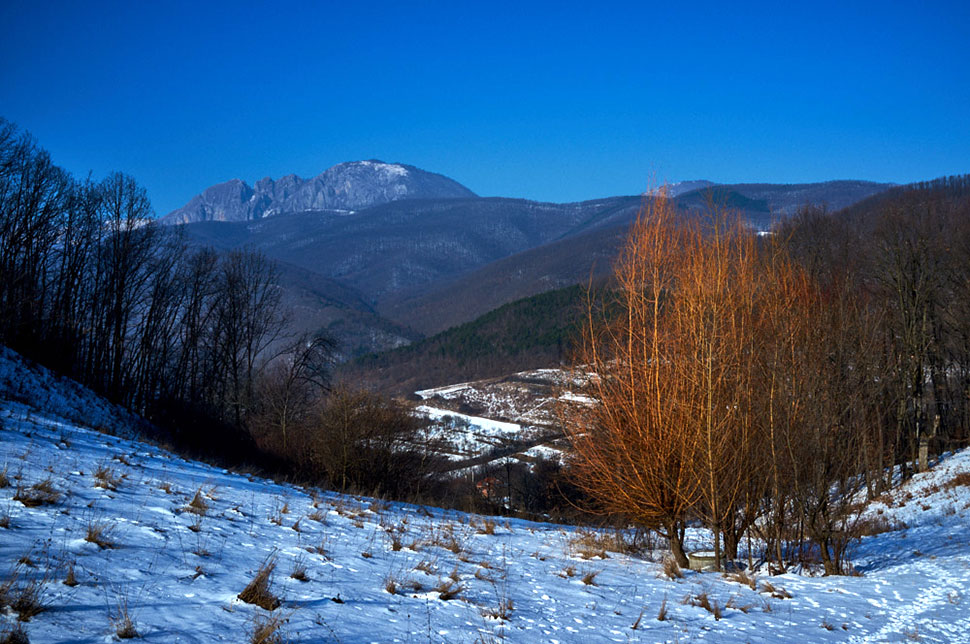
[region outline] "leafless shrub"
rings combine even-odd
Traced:
[[[29,639],[23,625],[19,623],[4,628],[0,632],[0,644],[29,644]]]
[[[272,591],[272,575],[275,569],[276,563],[275,557],[271,556],[262,563],[255,576],[238,596],[239,599],[247,603],[253,604],[270,611],[275,610],[280,604],[280,600]]]
[[[859,536],[872,536],[884,533],[906,529],[908,527],[905,522],[895,519],[890,519],[879,514],[878,516],[861,519],[856,526],[856,531]]]
[[[0,528],[7,529],[11,526],[11,518],[9,513],[5,513],[0,516]]]
[[[8,468],[6,464],[1,472],[0,470],[0,488],[5,488],[10,486],[10,481],[9,477],[7,473]]]

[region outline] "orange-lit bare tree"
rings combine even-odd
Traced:
[[[686,516],[696,499],[698,490],[691,468],[694,436],[684,431],[686,406],[670,403],[684,399],[683,382],[671,374],[672,343],[663,321],[678,274],[685,239],[683,231],[676,226],[676,214],[673,204],[663,195],[644,204],[615,268],[615,300],[604,304],[611,314],[604,320],[590,304],[579,363],[581,369],[590,373],[590,395],[599,402],[580,412],[567,413],[565,426],[575,448],[571,465],[581,487],[607,513],[620,515],[657,530],[669,539],[672,554],[682,567],[688,564],[682,545]]]

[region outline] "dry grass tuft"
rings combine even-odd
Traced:
[[[494,535],[496,525],[495,521],[489,519],[485,519],[481,525],[477,527],[477,534],[486,535]]]
[[[69,562],[67,571],[63,584],[69,587],[76,587],[79,583],[76,578],[75,569],[75,561]]]
[[[884,516],[877,516],[860,520],[855,529],[857,534],[861,536],[872,536],[884,533],[897,531],[906,529],[908,527],[905,522],[894,519],[890,520]]]
[[[140,637],[129,610],[128,601],[127,597],[123,597],[119,599],[117,609],[109,618],[119,639],[131,639]]]
[[[114,472],[106,464],[99,464],[92,475],[95,480],[94,487],[101,488],[107,490],[116,491],[118,486],[121,482],[121,477],[115,476]]]
[[[970,472],[963,472],[958,474],[943,484],[943,489],[947,490],[963,486],[970,486]]]
[[[720,620],[723,615],[720,607],[715,600],[711,600],[706,591],[693,596],[688,596],[685,603],[703,608],[714,616],[715,620]]]
[[[668,615],[667,604],[667,600],[665,596],[661,604],[660,608],[658,612],[657,619],[659,621],[666,621]]]
[[[392,576],[388,576],[385,580],[384,587],[387,592],[392,595],[397,595],[398,589],[397,580]]]
[[[18,501],[26,507],[35,507],[54,504],[60,499],[61,493],[55,488],[51,479],[47,478],[27,488],[19,486],[12,500]]]
[[[186,507],[187,511],[201,516],[205,516],[209,510],[209,506],[202,492],[202,487],[198,488],[193,497]]]
[[[663,572],[666,577],[670,579],[678,579],[683,578],[683,571],[673,556],[666,556],[663,561]]]
[[[788,599],[792,597],[791,593],[784,589],[776,587],[768,581],[763,581],[761,593],[762,592],[770,594],[773,598],[782,599]]]
[[[610,557],[607,553],[607,544],[612,544],[612,537],[592,530],[581,529],[576,531],[569,543],[571,552],[579,556],[586,561],[595,558],[605,559]]]
[[[753,608],[753,604],[740,604],[736,596],[732,596],[725,605],[725,608],[729,608],[741,611],[741,612],[746,614]]]
[[[298,558],[294,564],[293,570],[291,571],[290,576],[292,578],[302,582],[309,582],[310,580],[307,573],[307,566],[302,558]]]
[[[590,570],[585,573],[582,578],[582,582],[586,585],[591,586],[596,586],[595,579],[601,571],[596,571]]]
[[[434,590],[439,594],[439,600],[448,601],[455,598],[466,589],[463,586],[450,579],[442,579]]]
[[[494,619],[498,619],[504,621],[510,620],[514,609],[514,601],[508,597],[500,597],[495,608],[483,608],[481,611],[482,616]]]
[[[254,616],[252,629],[249,640],[250,644],[283,644],[286,640],[283,635],[282,628],[289,619],[280,614],[274,614],[268,615],[258,614]]]
[[[756,579],[745,571],[742,571],[724,574],[725,579],[739,583],[747,586],[753,590],[757,590],[757,583]]]
[[[275,569],[276,563],[275,557],[271,557],[263,562],[256,574],[243,591],[237,597],[244,602],[255,605],[270,611],[274,610],[281,604],[280,600],[272,591],[272,575]]]
[[[8,467],[5,465],[2,471],[0,471],[0,488],[5,488],[10,486],[10,480],[8,474]]]
[[[22,564],[18,564],[9,577],[0,587],[0,610],[9,608],[18,614],[18,621],[25,622],[48,609],[49,605],[46,598],[46,587],[50,580],[50,571],[49,567],[40,577],[24,578],[22,574]]]
[[[111,533],[113,532],[114,526],[107,521],[91,521],[86,528],[86,532],[85,541],[93,543],[102,549],[114,548],[114,544],[110,537]]]

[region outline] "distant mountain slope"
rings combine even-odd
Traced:
[[[363,299],[360,293],[340,283],[303,268],[284,262],[277,262],[280,273],[279,285],[282,290],[283,303],[289,312],[289,332],[294,333],[314,333],[322,331],[336,341],[336,358],[341,361],[365,354],[405,345],[422,337],[407,327],[388,320],[377,313]]]
[[[892,188],[896,184],[851,180],[840,180],[817,183],[799,184],[764,184],[754,183],[732,184],[720,184],[681,194],[676,200],[680,206],[689,210],[705,210],[711,197],[715,205],[739,210],[750,224],[760,230],[767,230],[779,221],[788,218],[805,205],[825,206],[831,211],[839,210]]]
[[[473,192],[450,178],[403,164],[390,164],[379,161],[360,161],[339,164],[310,179],[289,175],[277,180],[263,178],[252,187],[243,181],[236,179],[210,187],[187,204],[162,218],[162,223],[177,224],[210,221],[250,221],[277,214],[327,210],[342,211],[354,210],[404,199],[451,198],[466,198],[476,196]]]
[[[396,201],[344,216],[326,212],[282,215],[251,222],[204,222],[185,226],[187,234],[198,241],[222,248],[254,246],[272,258],[285,261],[338,281],[364,294],[370,303],[378,303],[391,294],[418,293],[439,283],[511,255],[543,245],[579,230],[594,227],[602,217],[630,220],[642,200],[638,197],[622,197],[570,204],[554,204],[499,198]]]
[[[551,291],[506,304],[476,319],[410,345],[379,354],[364,356],[339,368],[338,375],[343,380],[395,394],[408,394],[416,390],[446,383],[500,376],[513,371],[558,365],[567,358],[577,334],[585,303],[585,289],[577,285]]]
[[[333,293],[336,284],[356,294],[364,308],[354,304],[338,311],[336,307],[311,305],[304,312],[307,326],[317,320],[341,337],[349,355],[397,346],[418,334],[431,334],[471,320],[510,301],[597,278],[609,272],[614,257],[647,196],[624,196],[561,204],[502,198],[456,197],[396,200],[351,210],[313,209],[233,222],[210,220],[191,223],[183,228],[194,241],[223,249],[255,247],[271,258],[319,276],[324,293]],[[755,228],[767,228],[787,211],[805,203],[836,205],[883,190],[883,184],[847,181],[794,185],[744,184],[712,187],[701,181],[678,185],[678,190],[703,185],[673,198],[686,217],[702,212],[710,202],[735,209]],[[281,203],[318,207],[333,202],[298,201],[280,179],[273,187]],[[348,163],[368,176],[379,170],[367,165]],[[234,188],[237,202],[247,194],[238,186]]]
[[[384,316],[426,334],[434,334],[476,318],[509,302],[577,284],[598,283],[612,272],[613,264],[627,235],[629,222],[623,224],[600,227],[509,256],[413,295],[390,296],[379,304],[378,311]]]

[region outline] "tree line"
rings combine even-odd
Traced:
[[[334,341],[322,334],[291,335],[275,264],[251,248],[222,252],[190,243],[180,228],[156,224],[146,190],[127,174],[114,173],[101,180],[78,180],[57,166],[29,134],[0,118],[0,342],[60,374],[72,378],[150,421],[175,448],[232,465],[252,465],[265,472],[335,487],[403,496],[417,493],[435,470],[434,451],[421,434],[425,424],[399,402],[343,387],[330,390]]]
[[[805,559],[819,560],[829,575],[846,572],[848,545],[866,529],[860,520],[863,499],[878,496],[939,453],[967,443],[970,354],[970,177],[961,177],[900,189],[840,214],[809,207],[769,236],[758,237],[736,217],[712,207],[709,219],[685,221],[665,197],[646,203],[617,262],[610,304],[590,302],[578,364],[593,375],[589,387],[598,404],[566,415],[566,425],[575,449],[571,465],[578,484],[605,511],[646,525],[666,535],[678,564],[687,565],[683,542],[686,525],[697,521],[712,531],[716,557],[736,558],[743,538],[755,538],[763,556],[777,571]]]
[[[75,179],[53,163],[48,153],[10,122],[0,122],[0,342],[80,382],[151,420],[162,420],[179,409],[196,408],[212,419],[240,424],[253,398],[253,385],[261,353],[282,333],[284,323],[275,270],[267,259],[254,251],[242,250],[220,254],[209,248],[192,248],[176,228],[157,225],[145,190],[129,175],[114,173],[100,181]]]

